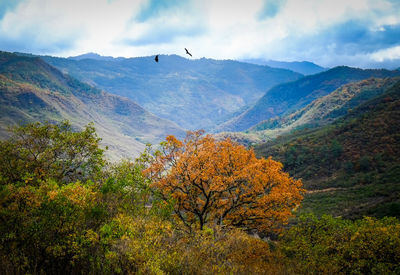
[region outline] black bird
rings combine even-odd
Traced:
[[[159,61],[158,56],[159,55],[156,55],[154,60],[157,62]]]
[[[190,55],[192,58],[192,54],[185,48],[186,54]]]

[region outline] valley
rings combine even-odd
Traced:
[[[268,89],[278,84],[299,79],[304,75],[292,71],[230,60],[196,59],[188,59],[175,55],[159,55],[159,63],[154,62],[154,56],[133,58],[97,59],[71,59],[48,57],[40,57],[45,61],[62,71],[84,82],[109,92],[129,98],[157,116],[173,121],[183,128],[190,130],[202,129],[211,130],[220,123],[225,121],[257,101]]]
[[[63,120],[69,120],[76,129],[81,129],[89,123],[93,122],[99,135],[102,139],[103,147],[108,147],[108,154],[111,159],[116,160],[123,158],[135,158],[144,150],[146,142],[156,144],[162,140],[168,135],[173,134],[181,137],[185,136],[185,131],[174,123],[158,117],[150,113],[129,99],[111,94],[78,81],[68,76],[36,57],[22,57],[10,53],[0,52],[0,102],[1,106],[0,115],[0,134],[2,138],[9,137],[8,127],[38,121],[59,122]]]

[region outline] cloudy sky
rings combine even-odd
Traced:
[[[129,57],[160,54],[175,54],[184,55],[183,47],[190,49],[195,58],[205,57],[219,59],[245,59],[254,58],[290,61],[308,60],[323,66],[347,65],[362,67],[400,67],[400,0],[148,0],[0,0],[0,50],[25,52],[61,56],[79,55],[88,52],[94,52],[104,55]]]

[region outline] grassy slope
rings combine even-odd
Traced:
[[[161,117],[174,121],[186,129],[195,129],[204,128],[209,129],[240,111],[248,105],[254,103],[271,87],[278,84],[299,79],[302,75],[288,70],[278,69],[228,60],[196,59],[191,60],[174,55],[159,55],[159,63],[154,62],[154,57],[122,58],[110,60],[98,60],[90,59],[74,60],[61,58],[41,57],[49,63],[79,79],[113,93],[131,98],[146,109]]]
[[[319,214],[327,213],[349,217],[358,217],[366,214],[380,216],[388,215],[400,216],[400,161],[398,157],[400,153],[400,82],[398,82],[384,94],[363,104],[341,119],[331,125],[312,129],[304,129],[282,137],[270,142],[257,146],[255,150],[259,156],[271,156],[283,162],[287,171],[293,176],[303,179],[306,189],[310,190],[306,197],[301,210],[303,212],[313,211]]]
[[[184,131],[173,123],[159,118],[146,111],[129,99],[114,95],[95,89],[68,76],[63,74],[43,61],[37,58],[21,57],[7,53],[0,53],[0,136],[4,137],[8,136],[7,127],[12,125],[34,121],[51,121],[55,122],[65,119],[70,120],[74,126],[80,128],[90,122],[94,122],[99,135],[103,140],[103,144],[108,146],[111,158],[123,157],[132,157],[139,154],[144,149],[144,144],[148,142],[155,143],[165,138],[166,135],[172,134],[183,137]]]
[[[218,129],[222,131],[244,131],[264,120],[278,116],[282,116],[304,107],[316,99],[329,94],[341,86],[345,84],[373,77],[381,78],[399,76],[400,71],[376,70],[365,70],[347,67],[337,67],[330,70],[314,75],[308,76],[293,82],[281,84],[272,88],[253,106],[238,116],[223,124]]]

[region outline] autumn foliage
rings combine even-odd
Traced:
[[[233,226],[248,229],[256,229],[260,231],[269,231],[286,222],[291,215],[294,208],[301,202],[303,189],[301,181],[290,178],[288,174],[282,171],[282,164],[271,159],[256,158],[253,150],[248,150],[243,146],[234,143],[229,140],[217,141],[209,135],[203,136],[203,131],[188,132],[186,139],[182,142],[172,136],[168,137],[161,150],[157,153],[150,167],[145,171],[153,181],[153,186],[161,193],[164,200],[168,201],[172,199],[175,203],[174,212],[179,219],[190,229],[197,227],[202,229],[205,224],[217,224],[223,226]]]
[[[268,240],[257,238],[247,232],[249,229],[270,230],[285,222],[302,197],[301,182],[293,179],[281,171],[283,165],[270,159],[256,159],[253,152],[228,140],[218,141],[194,131],[182,142],[170,136],[158,152],[145,151],[139,159],[110,164],[103,159],[103,151],[98,148],[99,139],[90,125],[81,132],[75,132],[64,123],[59,125],[37,124],[16,128],[14,138],[0,143],[0,216],[0,274],[400,274],[400,221],[396,219],[377,220],[369,218],[356,222],[328,217],[308,216],[296,219],[296,225],[292,224],[281,231],[277,240]]]

